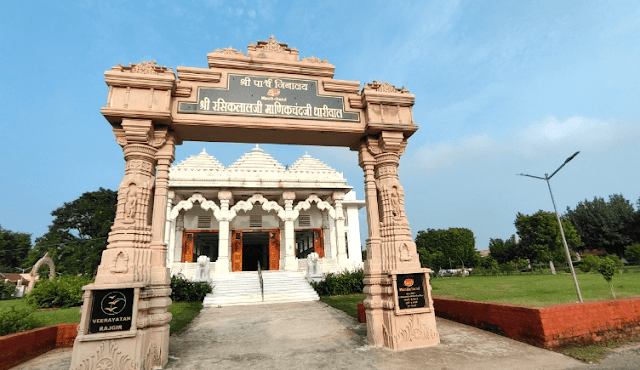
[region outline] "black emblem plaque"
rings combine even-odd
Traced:
[[[91,334],[130,330],[132,324],[132,320],[134,299],[134,288],[93,290],[93,299],[89,324],[89,333]]]
[[[281,77],[255,76],[228,74],[227,88],[198,87],[196,102],[180,101],[178,107],[177,113],[249,116],[342,121],[360,122],[359,113],[344,111],[344,98],[340,96],[324,96],[318,94],[318,80],[296,79]]]
[[[416,308],[422,308],[426,307],[426,302],[425,300],[426,296],[423,281],[424,273],[413,273],[409,274],[398,274],[396,284],[398,300],[398,306],[400,310]]]

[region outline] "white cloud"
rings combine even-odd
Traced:
[[[455,142],[445,142],[434,144],[428,143],[420,147],[410,159],[411,165],[427,169],[446,167],[451,166],[459,162],[499,154],[506,154],[529,158],[560,151],[582,150],[601,151],[634,140],[640,139],[640,125],[627,123],[616,120],[605,121],[598,119],[576,116],[561,120],[551,116],[515,132],[505,138],[497,138],[486,134],[472,135],[466,136]]]

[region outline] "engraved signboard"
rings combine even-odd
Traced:
[[[131,330],[132,321],[134,298],[134,288],[93,290],[93,300],[89,324],[89,334]]]
[[[410,314],[431,311],[429,294],[428,289],[428,273],[432,270],[426,269],[416,270],[390,272],[393,283],[394,305],[394,312],[399,315],[406,314]]]
[[[228,74],[227,88],[214,88],[199,86],[197,92],[197,102],[179,102],[177,113],[247,116],[304,119],[359,122],[359,113],[344,111],[344,98],[340,96],[323,96],[318,94],[318,80],[295,79],[279,77],[257,76]]]
[[[425,307],[425,293],[422,278],[424,274],[420,273],[415,273],[413,274],[398,274],[397,279],[398,303],[399,309],[418,308]]]

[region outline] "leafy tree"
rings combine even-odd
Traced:
[[[464,228],[450,228],[446,230],[440,229],[427,229],[427,231],[419,231],[415,240],[418,252],[423,266],[438,270],[442,268],[467,268],[476,266],[480,257],[478,252],[475,249],[475,238],[471,230]]]
[[[601,262],[598,270],[600,273],[609,284],[611,289],[612,294],[614,299],[616,298],[614,288],[612,283],[612,279],[618,269],[616,263],[613,259],[609,258],[603,258]]]
[[[14,232],[4,229],[0,225],[0,271],[5,272],[16,272],[17,267],[23,264],[31,247],[31,235],[26,233]]]
[[[52,212],[54,219],[46,234],[36,240],[36,246],[29,254],[27,260],[23,266],[27,267],[32,265],[48,251],[56,266],[56,270],[68,274],[85,274],[96,275],[102,252],[107,247],[107,237],[115,217],[117,198],[117,192],[99,187],[98,191],[84,193],[77,199],[60,207]]]
[[[494,257],[499,264],[503,264],[509,261],[511,261],[518,257],[518,248],[515,235],[513,235],[508,239],[503,241],[502,239],[490,239],[489,248],[491,256]]]
[[[610,196],[608,202],[602,198],[594,197],[593,201],[588,201],[580,202],[573,211],[567,207],[567,217],[575,227],[587,249],[596,249],[620,256],[624,255],[625,247],[633,242],[635,230],[633,229],[635,220],[638,216],[634,210],[633,205],[621,195],[615,194]]]
[[[540,210],[531,216],[518,213],[515,223],[518,235],[520,238],[519,245],[524,252],[531,257],[530,259],[540,263],[545,262],[549,263],[552,273],[555,274],[555,270],[554,261],[561,263],[566,262],[566,256],[559,227],[555,213]],[[571,223],[567,219],[561,220],[567,243],[570,249],[576,250],[583,245],[579,235]]]
[[[628,246],[627,247],[625,251],[625,256],[627,260],[628,261],[632,263],[639,263],[640,261],[640,243],[636,243]]]

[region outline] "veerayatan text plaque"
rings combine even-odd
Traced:
[[[199,86],[197,92],[197,102],[179,102],[177,113],[247,116],[341,121],[360,122],[359,113],[344,111],[344,98],[340,96],[323,96],[318,94],[318,80],[295,79],[282,77],[256,76],[228,74],[227,88],[215,88]]]
[[[122,289],[93,290],[93,299],[89,323],[89,334],[103,333],[130,330],[132,323],[134,296],[134,288],[126,288]]]

